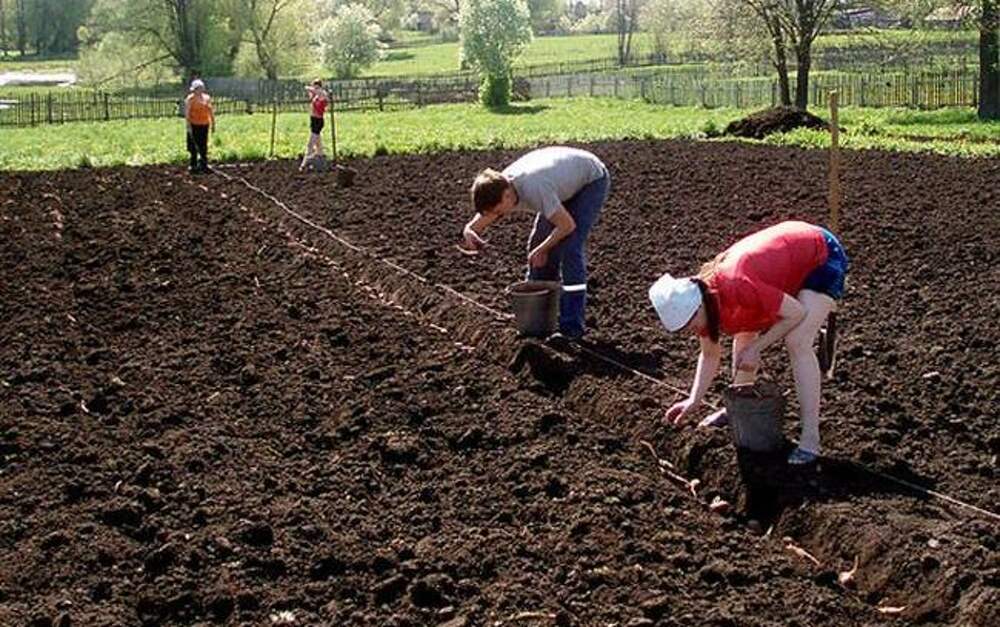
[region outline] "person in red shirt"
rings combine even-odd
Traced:
[[[670,407],[663,419],[677,425],[697,410],[718,370],[721,357],[720,334],[733,335],[733,379],[736,384],[753,382],[760,365],[762,351],[783,339],[790,356],[802,421],[799,445],[789,457],[789,464],[813,463],[820,453],[819,417],[821,375],[813,344],[828,315],[842,297],[849,260],[837,238],[826,229],[800,221],[787,221],[765,229],[742,239],[704,266],[696,277],[675,278],[664,273],[649,290],[649,296],[662,323],[669,332],[685,331],[697,334],[702,345],[694,380],[688,398]],[[723,409],[703,420],[701,426],[721,426],[727,423]]]
[[[310,135],[299,170],[303,172],[311,158],[323,158],[322,133],[325,122],[325,112],[329,103],[328,93],[323,89],[321,80],[317,78],[306,89],[310,99]]]

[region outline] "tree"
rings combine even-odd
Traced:
[[[979,31],[979,75],[978,116],[983,120],[1000,119],[1000,33],[1000,0],[881,0],[882,4],[911,18],[914,24],[926,24],[926,20],[931,14],[941,10],[947,11]]]
[[[342,10],[351,5],[360,5],[369,10],[373,18],[379,25],[383,34],[386,34],[400,26],[408,8],[409,0],[318,0],[321,15],[326,18],[336,17]]]
[[[282,72],[288,71],[297,65],[305,65],[303,61],[309,52],[309,40],[307,8],[307,0],[231,0],[230,14],[232,22],[240,31],[240,53],[237,57],[238,70],[243,74],[262,74],[270,80],[276,80]]]
[[[614,17],[616,26],[618,62],[621,66],[626,65],[631,58],[633,33],[638,29],[638,17],[642,0],[615,0],[615,10]]]
[[[365,68],[370,66],[380,59],[382,54],[382,45],[379,41],[381,30],[370,10],[362,5],[354,4],[341,8],[336,16],[327,20],[320,31],[320,39],[323,49],[324,64],[333,71],[338,78],[354,78]]]
[[[736,0],[752,11],[757,17],[772,46],[771,60],[778,77],[779,97],[781,104],[787,106],[792,105],[792,100],[788,70],[788,44],[786,38],[791,39],[789,31],[794,21],[789,0]],[[796,98],[795,103],[797,107],[804,109],[808,107],[808,67],[811,63],[811,57],[807,62],[804,76],[797,78]],[[806,53],[808,55],[814,35],[808,42]],[[802,88],[804,79],[806,87]]]
[[[22,58],[26,53],[28,39],[27,22],[27,9],[26,0],[15,0],[15,17],[16,39],[16,46]]]
[[[460,16],[461,52],[462,60],[478,70],[483,80],[480,90],[480,99],[487,107],[502,107],[509,104],[511,96],[511,75],[514,62],[532,38],[530,14],[525,0],[464,0],[463,9]]]
[[[531,19],[533,32],[537,34],[554,31],[561,15],[562,3],[560,0],[528,0],[528,6]]]
[[[4,1],[0,0],[0,51],[5,59],[8,55],[7,35],[6,16]]]
[[[685,31],[691,27],[691,19],[688,10],[693,9],[697,3],[680,0],[650,0],[643,8],[641,15],[641,22],[644,28],[652,35],[654,49],[657,53],[665,55],[677,45],[671,45],[672,40],[679,40],[686,35]]]
[[[237,34],[231,27],[222,3],[209,0],[97,0],[86,25],[87,42],[93,46],[109,33],[122,33],[136,50],[152,51],[155,56],[166,55],[171,58],[175,66],[187,75],[197,72],[207,75],[229,73],[239,48]],[[135,59],[137,65],[151,59]]]
[[[77,34],[78,28],[85,22],[94,0],[31,0],[27,4],[27,28],[35,53],[39,55],[64,54],[76,51],[79,44]]]
[[[980,87],[978,113],[979,119],[990,120],[1000,119],[1000,36],[997,31],[1000,27],[1000,0],[982,0],[979,22],[979,47]]]
[[[732,12],[739,10],[739,5],[752,11],[757,18],[758,27],[767,34],[771,42],[772,52],[771,58],[778,75],[780,94],[783,105],[792,102],[788,77],[788,54],[794,53],[797,67],[794,105],[804,110],[808,107],[812,44],[825,27],[838,4],[838,0],[734,0],[730,2],[723,0],[718,3],[722,11]]]

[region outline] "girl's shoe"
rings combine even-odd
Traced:
[[[728,417],[725,409],[721,409],[714,412],[701,421],[698,426],[701,428],[721,428],[727,426],[729,423]]]

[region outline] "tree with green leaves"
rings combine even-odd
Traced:
[[[327,20],[321,28],[320,33],[324,64],[339,78],[352,78],[358,76],[362,70],[372,65],[381,58],[383,47],[379,40],[381,29],[369,9],[359,4],[353,4],[340,8],[336,16]]]
[[[22,57],[26,54],[28,41],[28,33],[27,4],[26,0],[15,0],[15,17],[16,39],[16,47]]]
[[[512,93],[511,79],[513,64],[532,38],[530,11],[525,0],[464,0],[460,20],[461,52],[463,62],[478,70],[481,76],[480,99],[487,107],[502,107],[509,104]]]
[[[212,0],[97,0],[88,20],[84,33],[90,45],[95,45],[107,34],[120,33],[138,50],[153,51],[155,56],[166,55],[172,60],[175,66],[187,76],[197,72],[205,75],[230,73],[234,58],[239,50],[239,33],[233,30],[222,3]],[[136,64],[151,60],[136,58]]]
[[[245,75],[262,75],[271,80],[276,80],[283,73],[291,72],[304,67],[310,54],[309,43],[310,34],[308,28],[310,7],[308,0],[227,0],[230,4],[229,14],[231,21],[240,32],[240,50],[236,62],[238,72]]]
[[[353,5],[360,5],[368,9],[374,19],[378,24],[384,35],[399,27],[409,7],[409,0],[317,0],[321,15],[330,18],[336,17],[344,8]]]
[[[632,55],[632,44],[633,36],[638,28],[640,11],[644,0],[614,0],[613,15],[617,36],[617,46],[618,62],[622,67],[628,63]]]
[[[4,0],[0,0],[0,53],[5,59],[8,55],[7,30],[6,15],[6,10]]]
[[[531,19],[533,32],[537,34],[550,32],[554,30],[561,16],[565,4],[559,0],[528,0],[528,6]]]

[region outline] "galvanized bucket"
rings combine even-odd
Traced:
[[[547,337],[558,329],[560,285],[558,282],[544,281],[523,281],[510,286],[506,291],[511,296],[517,330],[523,335],[531,337]]]
[[[770,381],[761,381],[753,384],[728,386],[724,394],[726,412],[734,443],[737,447],[757,452],[774,452],[784,447],[784,439],[781,427],[781,420],[784,414],[785,400],[777,385]]]

